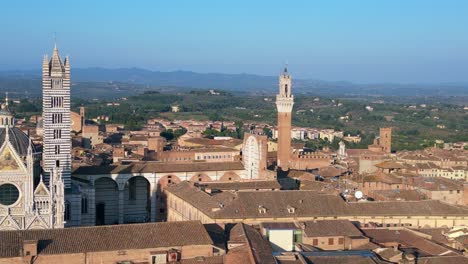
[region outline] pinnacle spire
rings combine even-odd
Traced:
[[[57,45],[56,32],[54,32],[54,51],[57,50]]]
[[[8,96],[8,92],[6,92],[5,102],[5,106],[8,107],[8,103],[9,99]]]
[[[32,140],[30,137],[29,140],[28,149],[27,150],[29,155],[32,154],[32,143],[33,145]]]

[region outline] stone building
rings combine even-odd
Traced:
[[[190,180],[196,182],[225,181],[240,181],[247,178],[243,165],[239,162],[207,163],[203,162],[197,163],[171,163],[149,162],[138,162],[127,165],[93,166],[82,166],[73,171],[73,182],[81,192],[81,198],[72,204],[71,215],[68,224],[73,226],[133,223],[138,222],[152,222],[166,219],[166,207],[164,189],[169,185],[175,184],[185,180]]]
[[[268,137],[264,135],[258,135],[246,133],[244,135],[244,142],[242,150],[242,161],[244,165],[246,171],[247,177],[251,179],[255,179],[266,178],[267,170],[267,156],[268,148],[267,144],[268,140]]]
[[[29,137],[18,128],[14,126],[14,117],[8,108],[8,103],[4,103],[0,112],[0,118],[3,122],[0,125],[0,230],[46,229],[47,228],[59,228],[64,226],[64,198],[62,178],[62,173],[60,168],[54,168],[50,173],[50,180],[47,186],[41,177],[39,177],[40,171],[39,161],[40,156],[35,153],[35,149]]]
[[[458,225],[468,225],[468,209],[439,202],[435,200],[402,202],[387,201],[377,202],[346,202],[338,196],[334,195],[319,194],[313,191],[250,191],[207,193],[201,190],[189,182],[183,182],[166,188],[168,221],[200,220],[204,223],[216,223],[221,225],[234,222],[242,222],[248,224],[258,224],[268,222],[286,222],[324,220],[333,220],[337,219],[355,221],[362,224],[375,223],[386,226],[438,227],[443,226],[452,227]]]

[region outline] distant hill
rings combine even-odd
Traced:
[[[225,90],[234,93],[243,93],[271,95],[277,92],[277,76],[265,76],[246,74],[198,73],[187,71],[161,72],[135,68],[110,69],[100,68],[78,68],[72,70],[72,81],[75,87],[72,91],[76,96],[88,98],[93,97],[112,97],[132,95],[147,90],[160,90],[164,92],[168,89],[172,91],[178,87],[182,90],[193,89],[212,89]],[[354,96],[468,96],[468,84],[432,84],[428,85],[420,84],[356,84],[348,82],[336,82],[293,78],[294,94],[303,94],[347,97]],[[9,91],[33,96],[41,93],[40,71],[0,71],[0,91]]]

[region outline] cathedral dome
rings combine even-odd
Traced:
[[[10,127],[4,128],[0,127],[0,145],[1,147],[4,143],[6,136],[6,131],[8,128],[8,134],[9,140],[13,147],[20,156],[26,156],[27,154],[28,147],[30,143],[30,140],[28,136],[22,131],[18,128],[14,127]],[[32,146],[33,148],[33,153],[34,151],[34,146]]]

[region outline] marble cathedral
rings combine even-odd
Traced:
[[[64,227],[64,191],[61,170],[55,167],[51,172],[49,184],[46,184],[40,174],[40,157],[35,151],[35,147],[27,135],[18,128],[14,126],[14,117],[8,107],[8,95],[4,104],[2,104],[0,112],[0,230],[42,229],[51,228],[60,228]]]
[[[14,117],[8,107],[8,96],[0,111],[0,230],[36,229],[51,228],[64,228],[66,217],[70,214],[65,197],[65,190],[71,193],[70,166],[70,152],[71,148],[70,131],[70,70],[68,58],[62,63],[56,46],[50,61],[45,55],[42,68],[43,74],[43,112],[44,134],[42,159],[44,160],[42,169],[40,163],[41,158],[40,153],[36,153],[34,145],[26,134],[15,126]]]

